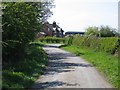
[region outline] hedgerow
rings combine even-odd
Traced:
[[[96,50],[97,51],[103,51],[108,53],[115,54],[117,51],[118,53],[118,50],[120,39],[116,37],[107,37],[101,38],[103,37],[99,38],[101,37],[88,36],[90,37],[86,36],[74,35],[76,36],[73,36],[72,40],[70,36],[68,43],[67,41],[67,44],[70,45],[80,46],[92,48]]]
[[[65,41],[65,39],[63,38],[51,37],[41,37],[37,39],[37,41],[49,43],[64,43]]]

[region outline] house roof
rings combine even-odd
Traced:
[[[50,30],[55,31],[57,30],[61,32],[63,32],[65,31],[61,29],[63,28],[60,28],[56,23],[56,27],[53,27],[53,24],[49,24],[49,22],[46,22],[43,24],[50,28]]]
[[[84,34],[86,32],[79,32],[71,31],[67,31],[69,32],[65,32],[65,34]]]

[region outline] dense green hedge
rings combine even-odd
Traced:
[[[41,37],[37,39],[37,40],[41,42],[52,43],[64,43],[65,41],[65,39],[63,38],[51,37]]]
[[[37,41],[49,43],[63,43],[68,45],[72,45],[79,46],[88,47],[92,48],[96,51],[103,51],[108,53],[115,54],[117,51],[118,53],[118,48],[120,43],[120,39],[117,37],[103,37],[105,38],[101,37],[89,36],[84,36],[76,35],[74,36],[67,37],[63,38],[51,37],[41,37],[37,39]]]
[[[71,45],[81,46],[88,47],[95,49],[97,51],[105,51],[105,52],[113,54],[118,51],[118,50],[120,39],[119,39],[116,37],[108,37],[104,38],[92,37],[93,36],[89,37],[85,36],[84,37],[79,35],[74,35],[76,36],[71,37],[73,38],[69,37],[68,44]]]

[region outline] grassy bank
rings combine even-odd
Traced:
[[[31,86],[35,81],[38,77],[39,75],[43,74],[44,70],[45,72],[46,66],[48,62],[47,56],[43,49],[41,48],[42,44],[35,42],[37,43],[29,43],[31,44],[27,47],[29,48],[26,48],[26,54],[24,60],[22,60],[16,63],[12,62],[13,63],[7,63],[7,64],[3,66],[3,87],[1,88],[5,89],[18,90],[20,89],[21,90],[23,87],[23,89],[26,88],[30,88]],[[17,61],[17,58],[16,59]]]
[[[77,46],[63,46],[65,47],[60,47],[63,49],[71,52],[76,54],[77,56],[81,56],[83,58],[87,61],[89,62],[99,70],[106,78],[114,87],[118,87],[118,60],[117,56],[114,56],[104,52],[99,52],[95,50],[88,48]]]

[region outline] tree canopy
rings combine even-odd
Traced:
[[[2,22],[3,36],[2,34],[3,44],[3,57],[4,61],[9,61],[5,58],[7,57],[12,60],[11,57],[21,57],[21,52],[23,55],[25,47],[29,44],[29,42],[33,41],[37,32],[39,32],[42,26],[42,23],[46,21],[52,14],[51,10],[50,10],[52,7],[52,3],[54,2],[47,2],[43,1],[45,2],[8,2],[2,3],[3,9]]]
[[[94,27],[88,27],[86,30],[85,34],[89,36],[95,36],[99,37],[97,36],[102,37],[114,37],[119,35],[120,34],[116,31],[117,30],[108,26],[102,26],[98,27],[92,26]]]
[[[85,34],[90,36],[93,35],[98,36],[99,32],[98,34],[98,27],[92,26],[94,27],[89,27],[86,29],[86,33]]]

